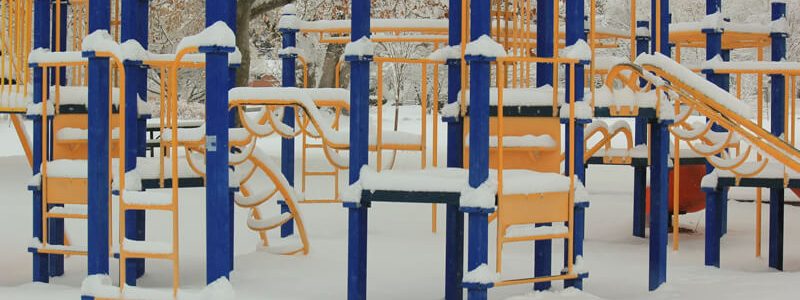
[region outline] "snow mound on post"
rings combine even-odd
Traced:
[[[770,22],[770,31],[773,33],[784,33],[784,34],[789,32],[789,23],[785,16]]]
[[[96,30],[84,38],[81,44],[82,51],[107,52],[113,53],[118,58],[121,58],[119,44],[117,44],[107,30]]]
[[[498,273],[492,271],[487,264],[482,264],[474,269],[464,274],[462,282],[467,283],[490,284],[499,281],[500,277]]]
[[[84,296],[92,296],[96,298],[119,298],[119,288],[113,286],[111,278],[105,274],[100,274],[96,275],[90,275],[86,277],[83,281],[81,285],[81,294]]]
[[[477,39],[471,42],[466,46],[465,55],[472,56],[476,56],[493,57],[495,58],[508,56],[503,46],[495,41],[487,35],[482,35]]]
[[[448,46],[436,50],[428,56],[428,59],[433,60],[440,61],[444,61],[452,59],[456,59],[456,60],[461,58],[461,51],[459,46]]]
[[[717,13],[706,15],[703,19],[701,23],[701,29],[710,29],[718,31],[724,29],[725,21],[723,17],[719,11]]]
[[[297,10],[295,5],[291,3],[286,5],[281,8],[280,13],[282,15],[295,15]]]
[[[119,45],[121,57],[120,55],[119,59],[123,61],[143,61],[148,59],[149,55],[148,51],[137,41],[133,39],[130,39]]]
[[[498,189],[496,180],[489,178],[477,188],[473,188],[467,185],[461,193],[460,200],[460,206],[465,207],[482,208],[491,209],[495,207],[495,201]],[[465,282],[474,282],[472,281],[466,281],[466,275],[465,277]]]
[[[360,57],[367,56],[374,56],[374,51],[376,44],[371,41],[368,37],[362,37],[356,41],[348,43],[345,48],[344,53],[345,56],[356,56]]]
[[[183,38],[176,48],[176,53],[191,47],[227,47],[234,48],[236,45],[236,38],[234,32],[229,28],[227,24],[221,21],[218,21],[205,29],[201,32],[195,35]]]
[[[582,39],[578,39],[574,44],[569,46],[565,48],[565,57],[567,58],[580,60],[585,61],[591,60],[592,56],[592,51],[589,45]]]

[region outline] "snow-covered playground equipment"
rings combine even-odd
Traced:
[[[706,17],[700,22],[671,23],[668,0],[652,0],[650,21],[637,20],[636,1],[631,1],[630,31],[621,31],[597,25],[595,0],[449,0],[447,19],[372,19],[370,0],[351,0],[350,20],[301,20],[293,4],[283,7],[278,27],[282,36],[282,87],[233,87],[233,74],[241,58],[235,39],[236,0],[206,1],[206,30],[183,39],[173,54],[159,54],[148,51],[148,2],[139,0],[2,0],[0,113],[10,114],[34,173],[29,188],[33,194],[33,281],[45,282],[64,273],[64,256],[87,255],[89,273],[82,286],[83,299],[174,299],[194,296],[179,287],[179,188],[205,187],[207,284],[219,284],[233,269],[233,205],[249,210],[248,227],[259,234],[266,252],[287,255],[309,253],[309,241],[298,206],[302,203],[341,203],[348,211],[347,299],[366,299],[368,211],[374,202],[432,203],[434,232],[438,205],[446,206],[445,299],[484,299],[489,288],[531,283],[537,291],[548,289],[554,280],[579,289],[589,274],[583,263],[586,212],[590,198],[584,186],[588,165],[622,165],[634,167],[633,235],[644,237],[649,213],[649,290],[666,282],[669,218],[673,229],[673,248],[678,250],[679,215],[705,209],[705,265],[720,267],[720,241],[726,230],[727,190],[732,187],[756,187],[756,256],[761,252],[761,188],[770,188],[769,267],[783,269],[783,188],[800,189],[800,155],[795,142],[795,110],[800,63],[786,62],[786,3],[772,0],[772,18],[768,24],[739,24],[723,17],[720,0],[706,0]],[[420,66],[421,126],[409,131],[386,130],[383,125],[384,67],[395,63]],[[296,43],[299,35],[316,35],[320,43],[346,44],[342,63],[350,64],[349,89],[340,87],[338,68],[335,88],[309,88],[306,58]],[[206,120],[193,124],[178,119],[179,69],[205,69]],[[534,242],[534,274],[519,279],[503,273],[503,248],[507,243]],[[147,258],[169,260],[173,269],[172,290],[137,288]],[[147,69],[160,74],[157,125],[158,139],[147,139]],[[300,162],[302,192],[310,177],[331,177],[334,185],[332,198],[306,199],[295,184],[295,164]],[[163,211],[171,216],[171,241],[156,241],[145,238],[146,212]],[[375,50],[376,43],[425,43],[433,50],[428,57],[388,57]],[[419,169],[403,170],[385,166],[384,152],[408,151],[419,155]],[[87,219],[87,245],[74,245],[64,233],[64,219]],[[281,136],[280,164],[257,146],[258,138]],[[705,48],[706,62],[696,67],[681,65],[681,53],[689,48]],[[744,76],[757,77],[756,110],[742,101]],[[319,149],[332,168],[323,172],[307,167],[311,149]],[[759,61],[731,62],[731,51],[756,48]],[[564,240],[563,269],[553,271],[553,240]],[[601,51],[629,46],[630,57],[603,57]],[[119,259],[118,281],[110,279],[109,258]],[[447,142],[445,167],[438,161],[439,140]],[[281,213],[266,217],[260,207],[278,204]],[[33,121],[32,139],[24,131],[22,115]],[[765,105],[770,108],[770,131],[763,128]],[[301,136],[302,158],[295,159],[295,139]],[[437,136],[440,117],[447,127],[447,138]],[[371,119],[371,95],[377,99],[376,122]],[[280,229],[280,240],[269,240],[266,231]],[[446,89],[446,105],[439,107],[439,89]],[[496,240],[490,242],[488,229],[496,222]],[[159,150],[155,157],[146,157],[148,144]],[[347,170],[347,185],[339,191],[342,171]],[[446,69],[447,84],[440,88],[439,75]],[[494,261],[489,258],[491,243],[497,248]],[[769,97],[761,93],[768,75]],[[771,49],[770,61],[763,61],[766,48]],[[434,122],[427,120],[429,102]],[[349,126],[341,126],[346,111]]]

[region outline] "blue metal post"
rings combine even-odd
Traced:
[[[651,162],[650,187],[651,191],[650,226],[649,290],[655,290],[662,284],[666,282],[667,264],[667,249],[668,231],[667,227],[668,197],[668,174],[669,146],[670,136],[668,130],[670,123],[662,120],[658,120],[651,124],[651,132],[652,136],[651,147]]]
[[[138,99],[147,100],[146,78],[147,70],[138,62],[126,62],[124,64],[126,79],[126,93],[125,97],[126,105],[126,121],[125,125],[126,135],[125,145],[126,157],[125,166],[126,172],[135,169],[140,149],[140,144],[146,144],[145,138],[140,135],[138,113]],[[147,0],[122,0],[121,5],[121,41],[134,40],[140,43],[143,47],[147,48],[148,44],[149,5]],[[145,240],[145,211],[141,211],[126,211],[126,238],[132,240]],[[144,259],[128,259],[126,266],[126,284],[136,286],[136,279],[143,275],[145,266]]]
[[[495,58],[480,56],[469,56],[465,58],[470,62],[470,98],[469,115],[470,119],[469,150],[469,186],[476,189],[487,180],[489,165],[489,104],[490,62]],[[484,209],[467,209],[469,231],[467,268],[470,272],[488,261],[488,212]],[[490,35],[490,0],[472,0],[470,10],[471,23],[470,36],[472,42],[484,35]],[[468,289],[467,300],[482,300],[487,299],[487,290],[491,285],[472,284],[464,286]]]
[[[566,0],[566,45],[575,45],[580,39],[586,40],[586,33],[584,24],[585,12],[584,0]],[[583,235],[585,212],[586,204],[576,204],[574,208],[575,212],[574,217],[574,234],[572,238],[573,254],[574,258],[582,255],[583,245]],[[574,88],[575,103],[584,101],[584,73],[585,67],[583,63],[574,65],[574,78],[568,77],[566,84],[566,90],[569,91]],[[585,182],[584,147],[584,142],[573,142],[568,138],[564,138],[565,149],[569,149],[574,146],[574,162],[575,174],[581,182]],[[574,137],[576,141],[584,141],[584,125],[588,120],[576,120]],[[564,283],[566,287],[582,288],[582,276],[574,280],[568,280]],[[570,163],[569,151],[567,150],[564,169],[566,174],[569,174],[570,170],[573,167]],[[564,264],[566,266],[568,257],[566,256],[569,244],[565,243],[564,246],[565,251]],[[565,99],[566,104],[572,102],[567,92]],[[567,75],[571,73],[571,66],[567,66],[565,71]],[[586,199],[574,199],[577,201]],[[570,121],[567,118],[566,123]]]
[[[537,1],[536,14],[537,12],[537,57],[553,57],[554,51],[554,31],[552,27],[554,20],[554,1]],[[549,276],[553,273],[551,269],[552,263],[552,240],[542,240],[534,242],[534,276],[538,277],[543,276]],[[547,85],[553,86],[553,65],[544,63],[536,63],[536,84],[538,88]],[[534,290],[548,290],[551,286],[551,282],[534,283]],[[547,226],[552,224],[546,223],[535,225],[538,226]]]
[[[769,266],[779,270],[783,270],[784,210],[784,188],[770,188],[769,249]],[[784,134],[785,109],[784,111],[786,94],[785,85],[786,78],[782,75],[770,75],[770,82],[771,100],[770,107],[771,133],[778,137]],[[772,42],[771,49],[771,57],[772,61],[781,61],[786,59],[786,45],[787,33],[781,32],[773,32],[771,35]],[[772,21],[778,20],[786,17],[786,3],[776,1],[772,3]]]
[[[347,56],[346,60],[350,62],[351,72],[351,101],[350,130],[349,183],[354,185],[360,178],[360,169],[368,164],[369,108],[369,70],[371,57]],[[361,300],[366,299],[367,274],[367,239],[368,209],[367,205],[353,205],[348,207],[348,275],[347,284],[349,300]],[[369,38],[371,33],[370,22],[371,5],[370,0],[354,0],[351,4],[351,41],[355,42],[364,37]]]
[[[459,211],[458,204],[446,204],[446,223],[445,278],[445,300],[463,300],[463,294],[461,281],[463,277],[464,221],[463,213]],[[460,117],[447,122],[447,167],[452,168],[463,168],[463,121]],[[460,0],[449,0],[449,46],[458,46],[462,43],[461,36],[461,19],[462,9]],[[452,59],[447,61],[448,69],[448,104],[457,102],[461,87],[461,59]]]
[[[281,169],[282,173],[290,185],[294,185],[295,153],[295,140],[292,138],[284,138],[281,142]],[[296,54],[286,54],[281,56],[282,62],[282,87],[296,87]],[[282,28],[280,31],[282,35],[282,44],[284,49],[296,46],[296,36],[297,30]],[[293,129],[295,125],[295,112],[293,107],[289,106],[284,108],[283,123]],[[293,234],[294,228],[294,224],[291,220],[281,226],[281,237],[287,237]],[[290,211],[288,205],[283,201],[279,201],[281,213],[286,213]]]
[[[206,54],[206,85],[207,89],[206,114],[206,178],[207,276],[207,284],[223,277],[228,277],[233,268],[232,261],[233,252],[230,244],[233,224],[232,215],[233,205],[229,185],[229,133],[228,94],[230,77],[228,57],[233,48],[211,47],[207,49],[200,49]],[[223,20],[229,27],[233,28],[235,20],[233,13],[236,9],[236,0],[219,0],[215,1],[206,1],[206,27]]]
[[[88,71],[88,97],[89,101],[88,116],[88,208],[88,275],[109,274],[109,167],[108,163],[109,153],[108,145],[109,141],[109,62],[109,58],[90,57]],[[89,32],[110,29],[110,1],[90,0],[89,4],[92,8],[89,12]]]
[[[50,0],[36,0],[34,12],[34,48],[50,48]],[[35,117],[33,120],[33,174],[35,175],[40,173],[41,160],[42,156],[42,118]],[[43,239],[42,195],[41,190],[35,190],[32,198],[33,216],[32,236],[42,242]],[[33,251],[32,268],[32,280],[35,282],[49,282],[49,276],[48,255],[39,253]],[[34,103],[42,103],[48,96],[42,93],[43,77],[41,67],[35,67],[33,70],[33,99]]]
[[[671,56],[671,48],[669,45],[669,26],[671,17],[669,4],[669,0],[651,0],[651,8],[657,8],[660,1],[661,15],[656,15],[657,9],[651,9],[651,45],[650,49],[651,53],[661,53],[667,56]],[[657,32],[656,27],[657,22],[660,22],[660,31]],[[657,41],[660,41],[660,47],[659,49]]]
[[[633,217],[633,236],[644,238],[646,229],[646,206],[647,170],[647,166],[634,166]],[[646,118],[636,118],[635,122],[634,141],[635,145],[644,145],[648,143],[648,127]],[[636,50],[637,56],[645,53],[649,53],[649,48],[651,39],[649,35],[636,36]],[[647,21],[637,21],[637,28],[649,28],[651,22]]]
[[[705,243],[705,265],[708,266],[720,267],[720,240],[721,236],[720,223],[720,215],[719,211],[721,203],[720,191],[715,187],[711,188],[705,188],[703,189],[706,194],[706,199],[705,220],[706,224]]]
[[[706,210],[706,217],[708,221],[706,233],[706,265],[710,265],[719,266],[719,240],[723,232],[724,216],[726,209],[726,202],[719,199],[727,200],[725,191],[715,191],[712,193],[707,193],[707,205],[710,200],[715,207]],[[713,27],[702,29],[706,36],[706,59],[710,60],[718,57],[725,60],[725,52],[722,48],[722,29]],[[703,70],[708,80],[721,88],[725,89],[729,89],[729,77],[723,74],[719,74],[711,70]],[[706,0],[706,15],[721,13],[721,0]],[[726,130],[715,123],[711,131],[718,132],[722,132]],[[712,165],[706,163],[707,173],[711,173],[714,169]]]

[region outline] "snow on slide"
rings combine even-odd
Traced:
[[[658,68],[675,77],[684,84],[701,93],[711,100],[738,114],[743,117],[752,119],[753,113],[750,107],[733,95],[717,86],[696,73],[663,54],[658,53],[653,55],[647,54],[643,54],[638,57],[634,63],[644,66],[648,65]]]

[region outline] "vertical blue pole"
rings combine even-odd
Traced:
[[[649,289],[654,290],[666,282],[667,236],[668,166],[669,153],[668,146],[670,137],[667,131],[668,124],[658,120],[651,124],[651,167],[650,186],[651,190],[650,233]],[[668,0],[651,0],[651,8],[660,7],[660,14],[656,14],[656,9],[651,9],[651,52],[671,56],[671,48],[669,44],[669,31],[670,17]],[[655,30],[658,24],[660,30]]]
[[[135,169],[141,146],[147,143],[141,134],[138,107],[138,99],[147,100],[146,79],[147,71],[137,62],[131,62],[125,61],[124,65],[126,77],[126,93],[125,97],[126,105],[125,141],[126,155],[125,166],[126,172]],[[138,42],[146,49],[148,45],[148,22],[149,8],[147,0],[122,0],[121,5],[121,41],[134,40]],[[145,240],[145,211],[140,211],[126,211],[126,238],[132,240]],[[137,258],[126,261],[126,285],[136,286],[136,279],[143,275],[145,266],[144,259]]]
[[[463,276],[464,220],[463,213],[459,211],[459,206],[455,204],[447,204],[446,209],[445,294],[445,300],[463,300],[462,281]],[[447,123],[447,167],[452,168],[463,168],[463,122],[461,118],[457,118]],[[462,43],[461,36],[461,21],[462,9],[460,0],[449,0],[449,46],[458,46]],[[452,59],[447,61],[448,71],[448,103],[456,103],[461,89],[461,59]]]
[[[708,266],[720,267],[720,236],[721,238],[719,213],[720,205],[720,191],[715,187],[711,188],[704,188],[706,195],[706,200],[705,219],[706,223],[705,246],[705,265]]]
[[[554,47],[554,31],[552,27],[554,20],[554,1],[537,1],[536,14],[537,12],[537,57],[553,57]],[[538,277],[543,276],[549,276],[553,273],[551,269],[552,263],[552,240],[542,240],[534,242],[534,276]],[[536,68],[536,83],[537,87],[553,84],[553,64],[537,63]],[[540,291],[549,289],[551,286],[551,282],[534,283],[534,290]],[[546,226],[551,225],[548,223],[543,223],[536,226]]]
[[[230,81],[228,55],[233,49],[216,48],[205,51],[206,59],[206,85],[207,89],[206,114],[206,166],[207,182],[206,186],[207,258],[207,283],[211,283],[221,277],[228,277],[233,268],[231,237],[232,233],[232,215],[233,205],[229,185],[228,161],[229,135],[228,93]],[[214,1],[206,1],[206,27],[220,21],[225,22],[230,28],[234,28],[236,4],[236,0],[218,0]]]
[[[50,48],[50,0],[36,0],[34,12],[34,48]],[[41,134],[42,130],[42,119],[36,116],[33,120],[33,175],[39,174],[40,170],[43,147]],[[47,283],[49,280],[48,255],[38,253],[34,251],[32,256],[32,280],[35,282],[42,282]],[[43,237],[42,193],[41,190],[35,190],[32,198],[33,206],[33,231],[32,236],[42,242]],[[47,95],[42,93],[43,82],[42,68],[36,66],[33,70],[33,99],[34,103],[41,103],[46,100]]]
[[[290,185],[294,186],[295,154],[295,140],[292,138],[285,138],[281,140],[281,169],[282,173]],[[296,87],[296,54],[287,54],[282,56],[282,87]],[[284,28],[280,30],[282,37],[282,42],[283,48],[296,47],[296,29],[286,29]],[[283,123],[294,130],[295,124],[295,112],[293,107],[287,105],[284,109]],[[294,226],[293,220],[281,225],[281,237],[287,237],[293,234]],[[279,201],[280,209],[281,213],[285,213],[290,211],[288,205],[283,201]]]
[[[633,223],[633,236],[644,238],[646,226],[646,206],[647,166],[634,166]],[[635,118],[634,145],[643,145],[648,143],[647,118]],[[637,55],[645,53],[649,53],[650,39],[649,35],[636,36],[636,51]],[[651,22],[645,21],[637,21],[637,28],[648,28]]]
[[[667,223],[668,199],[668,174],[669,142],[670,138],[668,130],[669,122],[658,120],[650,126],[652,126],[651,131],[652,136],[651,151],[651,165],[650,186],[651,190],[650,227],[649,290],[655,290],[662,284],[666,282],[667,264],[666,266],[667,254],[667,239],[668,234]]]
[[[475,57],[470,56],[466,58],[470,61],[470,98],[469,115],[470,119],[469,150],[469,186],[476,189],[488,179],[489,159],[489,105],[490,63],[494,58],[479,56]],[[488,262],[488,214],[485,210],[468,210],[468,224],[469,228],[467,269],[471,271]],[[473,41],[484,35],[490,35],[490,0],[472,0],[470,10],[471,23],[470,36]],[[468,300],[480,300],[487,299],[487,285],[468,285]]]
[[[720,240],[722,232],[721,227],[723,221],[721,217],[725,209],[726,204],[722,200],[724,193],[720,190],[707,191],[706,226],[707,226],[706,235],[705,264],[709,266],[720,266]],[[703,28],[702,30],[706,35],[706,59],[709,60],[719,57],[724,59],[724,52],[722,48],[722,29],[713,27],[711,28]],[[724,89],[728,88],[728,78],[722,74],[715,73],[714,70],[702,70],[706,75],[707,80]],[[721,0],[706,0],[706,15],[721,13]],[[716,132],[721,132],[725,129],[715,124],[711,129]],[[715,170],[712,165],[706,162],[706,168],[708,174]]]
[[[351,101],[350,130],[349,183],[354,185],[360,178],[360,169],[368,164],[369,108],[369,70],[371,57],[350,56],[345,59],[350,62],[351,72]],[[348,275],[347,284],[349,300],[361,300],[366,299],[367,274],[367,240],[368,208],[366,204],[348,206]],[[353,0],[351,4],[351,41],[355,42],[364,37],[369,38],[371,32],[370,25],[371,5],[370,0]]]
[[[89,101],[88,116],[88,214],[88,275],[109,274],[109,167],[108,163],[109,153],[108,145],[109,141],[109,67],[109,58],[91,57],[88,60],[88,97]],[[110,26],[110,1],[90,0],[89,4],[92,8],[89,12],[89,33],[98,30],[108,30]]]
[[[783,247],[784,225],[784,188],[772,188],[770,191],[769,247],[769,266],[779,270],[783,270]],[[786,93],[785,86],[785,82],[786,78],[782,75],[770,75],[771,107],[770,112],[771,128],[771,133],[776,136],[780,136],[784,134],[784,129],[785,113],[784,109]],[[772,61],[781,61],[786,59],[786,44],[787,34],[780,32],[773,32],[771,35],[772,42],[771,49],[771,57]],[[786,3],[776,1],[772,3],[772,21],[778,20],[786,16]]]
[[[582,39],[585,40],[586,34],[584,23],[585,11],[584,0],[568,0],[566,3],[566,45],[573,45]],[[572,238],[573,253],[574,257],[582,255],[583,231],[585,205],[576,205],[574,208],[575,212],[574,217],[574,234]],[[585,175],[583,142],[574,142],[565,137],[565,149],[575,148],[574,167],[575,174],[581,182],[585,182]],[[576,64],[574,82],[570,78],[566,83],[566,90],[569,91],[574,87],[575,102],[582,102],[584,99],[584,64]],[[574,141],[583,141],[584,130],[583,125],[585,121],[576,119]],[[582,288],[582,280],[580,276],[577,279],[565,281],[565,286],[570,287]],[[567,151],[565,162],[565,173],[569,174],[570,169],[573,167],[570,163],[569,151]],[[568,249],[569,244],[564,243],[565,251],[564,263],[566,266]],[[566,74],[570,74],[571,70],[571,66],[566,66]],[[564,102],[569,103],[573,100],[566,96]],[[567,118],[566,122],[570,122]]]

